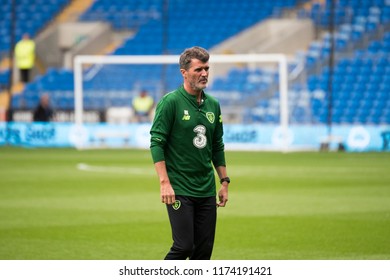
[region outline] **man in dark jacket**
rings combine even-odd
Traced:
[[[48,94],[45,94],[41,96],[40,101],[38,105],[34,111],[33,116],[33,121],[36,122],[48,122],[52,120],[54,114],[53,110],[50,105],[49,98]]]

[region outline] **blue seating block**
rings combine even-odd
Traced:
[[[50,1],[34,0],[25,1],[19,0],[15,2],[16,17],[15,24],[15,40],[19,41],[22,37],[24,33],[29,33],[33,37],[50,22],[61,9],[71,1],[69,0],[52,0]],[[8,52],[10,47],[10,34],[9,34],[11,18],[11,4],[5,2],[1,3],[0,18],[0,52]]]

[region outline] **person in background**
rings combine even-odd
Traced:
[[[142,90],[138,96],[133,99],[132,106],[134,111],[135,117],[137,122],[148,122],[150,121],[154,106],[154,99],[150,96],[146,90]]]
[[[166,204],[172,232],[173,244],[165,259],[170,260],[183,260],[188,258],[192,260],[207,260],[211,258],[214,242],[216,225],[217,207],[224,207],[228,200],[228,187],[230,180],[227,175],[224,149],[222,116],[219,102],[204,91],[208,82],[209,68],[209,53],[201,47],[192,47],[184,51],[180,57],[179,64],[184,83],[181,87],[165,95],[158,104],[150,133],[151,137],[150,149],[160,185],[160,198],[162,203]],[[217,172],[221,186],[218,192],[219,201],[216,200],[216,184],[213,166]]]
[[[50,105],[49,94],[45,94],[40,97],[40,100],[38,105],[35,109],[33,113],[33,121],[36,122],[49,122],[53,120],[54,112]]]
[[[31,41],[29,34],[25,33],[27,34],[24,34],[22,40],[21,40],[16,44],[15,49],[15,53],[16,65],[20,72],[21,81],[24,83],[28,83],[30,80],[30,74],[31,70],[34,66],[35,62],[35,43],[32,39]]]

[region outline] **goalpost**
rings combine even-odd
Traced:
[[[96,64],[101,65],[108,64],[137,65],[158,64],[162,65],[179,64],[179,55],[110,55],[106,56],[92,55],[79,55],[74,58],[74,80],[75,96],[74,100],[75,114],[75,123],[78,127],[83,125],[83,114],[84,110],[83,99],[84,94],[83,83],[83,66],[90,64]],[[280,95],[280,122],[282,146],[282,150],[286,151],[288,147],[288,126],[289,122],[288,101],[288,69],[286,56],[282,54],[231,54],[227,55],[211,54],[209,59],[210,64],[219,63],[277,63],[279,78],[278,84]]]

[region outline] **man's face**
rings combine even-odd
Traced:
[[[41,98],[41,102],[42,106],[47,107],[49,104],[49,97],[47,95],[43,95]]]
[[[188,70],[181,69],[181,72],[184,78],[184,83],[188,85],[193,91],[198,91],[196,92],[203,90],[207,86],[209,71],[209,64],[208,62],[204,63],[197,59],[192,59],[190,67]]]

